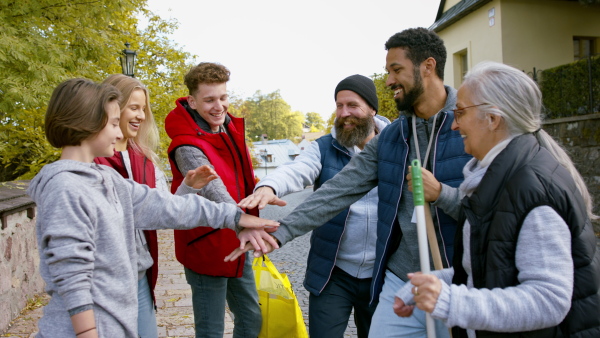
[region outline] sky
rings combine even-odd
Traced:
[[[267,94],[277,90],[294,111],[320,113],[325,121],[335,109],[334,92],[335,86],[346,77],[354,74],[369,75],[385,73],[385,43],[390,36],[405,29],[415,27],[430,27],[434,22],[440,0],[308,0],[300,1],[278,0],[148,0],[148,8],[165,19],[176,18],[180,27],[169,37],[183,50],[197,56],[195,62],[219,62],[231,70],[231,78],[228,84],[229,93],[244,98],[251,97],[257,91]]]

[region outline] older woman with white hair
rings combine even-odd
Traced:
[[[462,134],[466,151],[475,157],[464,168],[465,179],[458,189],[439,184],[428,171],[423,171],[426,198],[460,221],[455,246],[453,267],[426,275],[419,273],[409,274],[411,282],[397,292],[393,311],[400,316],[410,316],[415,305],[453,328],[453,337],[511,336],[544,337],[600,337],[600,255],[590,220],[597,217],[593,214],[591,198],[581,176],[564,150],[542,129],[542,106],[541,93],[536,83],[520,70],[495,62],[477,64],[466,76],[459,90],[453,128]]]

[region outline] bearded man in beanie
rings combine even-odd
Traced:
[[[309,329],[311,338],[343,338],[352,309],[359,337],[367,338],[376,304],[371,304],[369,291],[375,258],[375,253],[378,197],[376,186],[362,198],[344,210],[331,220],[313,231],[304,284],[309,293]],[[315,190],[341,170],[355,154],[359,153],[371,139],[390,123],[386,118],[377,115],[378,103],[375,86],[372,80],[362,75],[352,75],[342,80],[335,89],[336,119],[331,133],[318,139],[293,161],[282,165],[259,182],[253,194],[241,201],[238,205],[247,208],[263,208],[268,204],[286,205],[278,198],[313,185]],[[286,241],[284,237],[279,238],[277,232],[273,234],[283,246]]]

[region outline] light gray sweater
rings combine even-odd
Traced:
[[[235,228],[240,211],[235,205],[211,202],[195,194],[178,196],[127,180],[107,166],[68,160],[61,160],[45,166],[31,182],[27,192],[37,204],[38,210],[36,228],[40,261],[40,272],[46,283],[46,291],[51,297],[49,304],[44,308],[44,315],[39,322],[39,337],[75,337],[68,311],[92,303],[99,337],[137,337],[137,259],[134,227],[141,229],[155,229],[172,228],[185,229],[201,226],[211,226],[215,228]]]

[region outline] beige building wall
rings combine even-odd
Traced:
[[[462,66],[465,62],[460,59],[466,55],[466,70],[471,69],[473,65],[483,60],[490,60],[502,62],[501,29],[501,22],[502,12],[499,0],[495,0],[485,5],[461,19],[461,20],[437,33],[443,39],[446,46],[448,55],[445,68],[444,84],[458,88],[462,82],[463,71],[465,70]],[[490,26],[490,12],[493,8],[493,25]]]
[[[502,32],[503,58],[505,63],[530,72],[533,68],[544,69],[574,62],[573,36],[600,37],[600,6],[583,6],[577,2],[559,1],[513,0],[502,0],[503,13]]]
[[[443,12],[444,11],[445,12],[446,11],[452,7],[460,2],[462,0],[449,0],[445,1]]]
[[[583,6],[577,2],[545,0],[494,0],[466,16],[438,33],[445,43],[448,53],[445,71],[445,84],[458,88],[462,82],[462,68],[461,55],[467,54],[467,66],[469,70],[479,62],[488,60],[506,63],[530,73],[534,67],[542,70],[574,61],[573,44],[573,36],[600,37],[600,6]],[[600,45],[600,39],[596,39],[596,46]],[[493,25],[490,24],[491,14],[493,18]],[[595,53],[600,52],[597,46]]]

